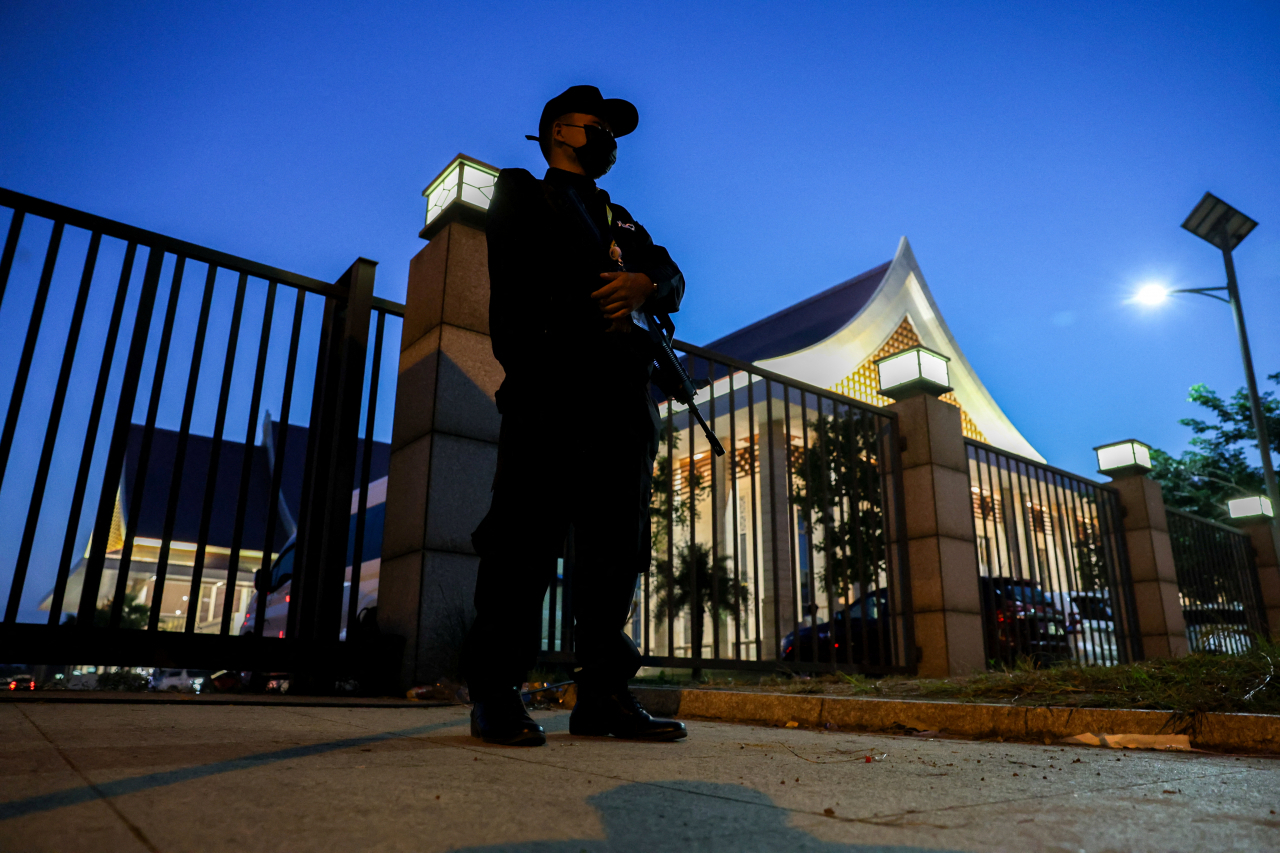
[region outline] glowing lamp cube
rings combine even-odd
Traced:
[[[880,393],[895,400],[900,400],[925,394],[937,396],[953,390],[949,385],[948,357],[922,346],[915,346],[876,361],[880,389]]]
[[[431,239],[450,222],[460,219],[482,228],[498,175],[498,169],[460,153],[423,191],[427,204],[425,223],[420,235],[424,239]]]
[[[1099,473],[1107,474],[1113,477],[1137,474],[1144,474],[1152,469],[1149,445],[1135,440],[1124,441],[1104,445],[1093,448],[1097,455]]]
[[[1274,517],[1274,510],[1270,499],[1265,496],[1252,496],[1229,500],[1227,506],[1231,518],[1248,518],[1261,516]]]

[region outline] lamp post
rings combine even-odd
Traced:
[[[1280,497],[1270,451],[1270,444],[1249,345],[1232,253],[1234,249],[1256,226],[1256,222],[1207,192],[1183,223],[1182,227],[1220,249],[1223,255],[1227,279],[1226,287],[1191,289],[1187,290],[1228,302],[1232,309],[1237,330],[1258,446],[1262,463],[1267,494],[1273,506],[1280,504]],[[1226,290],[1228,298],[1224,300],[1209,291]]]
[[[1235,278],[1235,263],[1230,254],[1258,224],[1210,192],[1206,193],[1183,223],[1183,228],[1222,251],[1222,262],[1226,267],[1226,287],[1187,287],[1169,291],[1159,286],[1148,286],[1138,293],[1139,300],[1153,304],[1162,300],[1170,293],[1196,293],[1230,305],[1235,321],[1235,331],[1240,340],[1240,358],[1244,363],[1244,378],[1249,394],[1249,408],[1253,416],[1253,429],[1258,438],[1258,455],[1262,456],[1262,477],[1271,506],[1280,506],[1280,492],[1277,492],[1275,467],[1271,465],[1271,439],[1267,437],[1266,416],[1263,412],[1257,377],[1253,373],[1253,354],[1249,349],[1249,335],[1244,326],[1244,310],[1240,303],[1240,287]],[[1276,537],[1276,551],[1280,553],[1280,537]],[[1226,290],[1226,299],[1216,294]],[[1272,528],[1278,531],[1275,521],[1272,515]]]
[[[1231,306],[1237,330],[1253,421],[1263,468],[1265,486],[1271,505],[1280,505],[1280,499],[1261,399],[1258,390],[1240,297],[1232,253],[1235,247],[1256,227],[1257,223],[1210,193],[1206,193],[1181,226],[1222,251],[1228,284],[1221,287],[1190,288],[1170,290],[1154,285],[1143,288],[1138,295],[1138,300],[1151,304],[1159,303],[1166,296],[1173,293],[1194,293],[1221,301]],[[1227,291],[1227,299],[1216,294],[1221,291]]]

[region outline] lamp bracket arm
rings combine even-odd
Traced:
[[[1230,305],[1232,300],[1215,295],[1214,291],[1225,291],[1230,289],[1225,286],[1220,287],[1179,289],[1168,291],[1171,293],[1189,293],[1201,295],[1218,300]]]

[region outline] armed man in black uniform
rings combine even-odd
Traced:
[[[594,183],[616,162],[616,138],[631,133],[639,123],[636,107],[622,99],[604,99],[595,86],[574,86],[545,104],[536,138],[550,167],[541,181],[523,169],[503,169],[497,180],[486,224],[490,281],[490,327],[494,353],[507,374],[496,396],[502,418],[491,508],[472,538],[481,559],[475,597],[476,617],[464,647],[463,666],[473,702],[472,734],[494,744],[543,745],[545,731],[528,715],[519,691],[535,661],[541,638],[542,604],[571,528],[573,540],[572,602],[578,698],[570,720],[571,734],[672,741],[687,735],[682,723],[651,718],[626,688],[639,667],[640,653],[623,629],[632,604],[638,576],[650,563],[649,503],[660,421],[648,386],[653,358],[631,317],[638,308],[675,313],[683,296],[684,280],[676,264],[633,217]]]

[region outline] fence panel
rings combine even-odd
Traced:
[[[639,579],[629,630],[649,666],[727,669],[837,671],[879,673],[915,671],[915,647],[908,581],[896,415],[690,345],[677,344],[700,391],[697,401],[729,452],[716,458],[686,407],[654,394],[664,427],[652,484],[653,563]],[[568,545],[560,576],[549,591],[544,610],[544,662],[572,660],[572,542]]]
[[[1112,488],[975,441],[967,440],[984,633],[988,660],[1008,666],[1025,657],[1040,665],[1061,662],[1108,665],[1140,659],[1141,651],[1118,496]]]
[[[1242,653],[1253,645],[1255,635],[1267,636],[1267,622],[1248,536],[1237,529],[1166,506],[1166,512],[1188,642],[1192,652]]]
[[[0,592],[7,602],[0,637],[10,659],[46,663],[296,669],[347,637],[367,596],[367,554],[377,554],[381,530],[378,477],[385,477],[387,447],[372,440],[388,315],[403,317],[403,307],[372,297],[373,264],[360,259],[337,283],[319,281],[2,189],[0,216],[8,215],[6,243],[0,259],[0,338],[23,342],[0,361],[0,387],[10,387],[0,445],[0,537],[17,545],[0,561]]]

